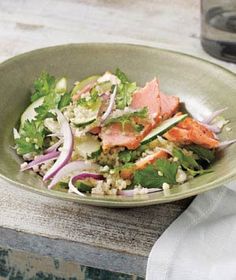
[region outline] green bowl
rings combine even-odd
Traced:
[[[213,166],[214,172],[197,177],[186,183],[173,188],[167,193],[157,193],[132,197],[110,196],[88,196],[84,198],[76,195],[54,190],[48,190],[40,178],[31,171],[23,172],[19,171],[21,160],[16,154],[12,146],[14,145],[12,133],[12,129],[18,125],[20,116],[30,101],[30,93],[34,79],[43,71],[47,71],[58,77],[63,76],[68,77],[70,84],[74,81],[96,73],[102,73],[107,70],[113,70],[118,67],[127,73],[129,77],[140,85],[143,85],[157,75],[160,82],[161,90],[171,95],[177,95],[185,104],[186,108],[195,118],[224,107],[229,107],[224,115],[230,122],[231,132],[224,131],[219,137],[224,140],[236,138],[236,115],[234,110],[236,102],[236,78],[234,74],[218,66],[197,58],[174,52],[142,46],[122,44],[95,44],[75,44],[52,47],[33,51],[13,58],[0,65],[0,156],[0,175],[18,186],[45,195],[92,205],[114,207],[132,207],[156,204],[182,199],[220,186],[236,178],[236,144],[226,149]]]

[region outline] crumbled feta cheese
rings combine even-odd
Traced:
[[[182,183],[186,181],[187,180],[187,176],[185,172],[181,169],[179,169],[177,170],[176,179],[177,184],[178,183]]]
[[[108,191],[107,194],[112,195],[116,195],[117,193],[117,189],[112,189]]]
[[[162,187],[164,194],[165,195],[169,195],[170,193],[170,185],[167,183],[163,183]]]
[[[103,181],[97,181],[96,186],[93,188],[92,189],[91,193],[94,194],[96,194],[103,195],[104,193],[102,186],[103,185]]]
[[[75,106],[71,105],[65,108],[63,113],[65,117],[67,120],[68,121],[70,121],[70,119],[74,118],[74,113],[73,109],[74,111],[74,107]]]
[[[116,186],[118,190],[120,190],[125,189],[127,185],[126,186],[126,181],[122,179],[118,179],[116,182]]]
[[[161,176],[163,176],[163,173],[160,171],[158,171],[158,175]]]
[[[100,172],[108,172],[109,170],[109,166],[107,165],[100,167]]]
[[[226,127],[226,131],[228,132],[232,131],[232,128],[230,127]]]
[[[165,190],[166,190],[170,189],[170,185],[167,183],[163,183],[162,187],[164,191]]]

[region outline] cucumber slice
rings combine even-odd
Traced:
[[[145,144],[153,140],[159,135],[161,135],[168,131],[171,128],[181,121],[185,119],[187,116],[187,114],[183,114],[183,115],[173,117],[164,121],[158,126],[151,131],[141,142],[141,144]]]
[[[72,96],[78,92],[80,90],[81,90],[86,86],[91,83],[98,81],[96,80],[101,76],[99,76],[95,75],[97,76],[93,76],[86,78],[87,79],[81,81],[77,84],[76,84],[71,93]]]
[[[74,109],[75,117],[72,121],[77,127],[85,126],[94,122],[95,121],[96,121],[98,114],[100,105],[99,107],[98,107],[94,110],[88,109],[82,106],[78,106]]]
[[[28,106],[24,112],[23,113],[21,117],[21,126],[22,128],[26,120],[29,120],[30,121],[34,119],[37,114],[35,110],[35,108],[36,108],[42,105],[44,100],[44,97],[42,97],[38,99]]]
[[[79,154],[81,156],[86,159],[86,158],[91,157],[91,155],[95,153],[99,153],[99,152],[101,148],[101,144],[99,140],[94,136],[90,135],[86,135],[77,139],[76,140],[76,144],[75,148]]]
[[[85,120],[81,119],[81,122],[75,124],[76,127],[81,128],[79,127],[84,127],[90,124],[91,124],[96,121],[96,118],[91,118],[93,119],[86,121],[88,120]]]

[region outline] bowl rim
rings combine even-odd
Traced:
[[[36,193],[57,199],[63,199],[61,200],[71,201],[83,204],[98,206],[119,208],[136,207],[147,206],[161,203],[165,203],[179,200],[202,193],[203,192],[223,185],[236,180],[236,172],[228,173],[226,178],[221,178],[215,181],[204,184],[196,188],[186,190],[184,193],[177,193],[161,197],[161,199],[155,198],[150,198],[149,194],[147,199],[133,200],[128,198],[124,200],[109,200],[104,196],[100,196],[103,198],[96,199],[96,197],[87,196],[86,198],[81,197],[70,194],[66,194],[63,192],[55,191],[51,191],[46,188],[44,189],[35,188],[29,185],[15,181],[4,175],[0,171],[0,177],[12,184],[22,188],[23,189],[32,191]],[[110,42],[109,43],[99,42],[91,42],[87,43],[79,43],[61,44],[32,50],[12,57],[0,63],[0,69],[4,68],[9,63],[14,62],[30,55],[33,55],[37,53],[57,49],[62,49],[70,47],[86,47],[103,48],[107,47],[112,48],[114,47],[119,48],[137,48],[141,50],[156,51],[187,57],[192,60],[199,61],[209,66],[217,68],[231,76],[235,79],[236,77],[236,73],[220,65],[203,58],[177,51],[162,48],[139,44]]]

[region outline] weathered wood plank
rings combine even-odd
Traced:
[[[0,189],[1,193],[0,202],[0,226],[52,238],[58,238],[62,240],[74,241],[95,246],[142,256],[148,256],[152,246],[165,229],[187,206],[191,199],[186,200],[169,204],[141,208],[127,209],[120,209],[98,208],[90,206],[86,206],[75,203],[58,200],[32,193],[7,183],[0,179]]]

